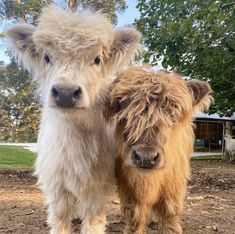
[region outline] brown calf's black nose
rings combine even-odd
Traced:
[[[58,84],[53,86],[51,90],[51,94],[54,99],[56,104],[60,107],[69,108],[71,108],[75,106],[77,101],[80,99],[81,93],[81,88],[77,86],[71,86]]]
[[[156,155],[146,155],[142,153],[135,150],[134,150],[132,154],[132,160],[135,165],[139,168],[147,169],[151,169],[158,163],[160,158],[160,154],[157,153]]]

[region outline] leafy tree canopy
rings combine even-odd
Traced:
[[[36,0],[0,0],[0,19],[5,20],[13,20],[15,21],[22,20],[29,23],[35,24],[38,17],[40,13],[42,7],[52,4],[63,7],[73,9],[71,10],[76,11],[78,7],[83,8],[87,8],[89,7],[95,10],[100,10],[108,16],[115,25],[117,22],[117,13],[122,13],[126,8],[126,0],[99,0],[101,1],[93,0]]]
[[[169,70],[175,70],[185,76],[208,81],[211,85],[214,92],[215,103],[209,112],[216,112],[222,115],[226,115],[230,116],[235,110],[235,14],[235,2],[232,0],[191,0],[187,1],[177,0],[139,0],[137,7],[140,12],[140,17],[136,22],[137,27],[144,34],[144,42],[147,49],[145,56],[145,60],[155,65],[162,63],[163,67]]]
[[[124,0],[99,0],[101,1],[93,0],[70,0],[70,6],[73,6],[71,7],[78,5],[82,6],[84,8],[92,7],[95,10],[100,10],[107,15],[114,24],[118,23],[117,22],[117,13],[121,13],[124,12],[127,6],[126,5],[126,1]]]
[[[35,141],[36,139],[38,125],[39,119],[40,108],[36,97],[35,98],[34,89],[26,71],[21,67],[19,69],[13,60],[9,65],[5,65],[1,62],[0,71],[0,111],[3,115],[0,117],[2,121],[0,127],[1,136],[0,140],[23,141]]]
[[[1,0],[0,3],[0,17],[2,21],[11,20],[16,21],[20,20],[24,21],[28,23],[35,23],[36,20],[41,10],[41,8],[47,4],[49,4],[53,1],[33,0]]]

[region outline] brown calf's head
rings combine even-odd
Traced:
[[[102,89],[108,77],[112,75],[131,60],[139,49],[139,44],[141,36],[136,30],[132,28],[114,29],[108,19],[98,13],[85,12],[79,13],[74,13],[56,8],[48,7],[43,9],[38,21],[37,26],[26,24],[20,24],[15,26],[7,31],[7,36],[10,40],[12,49],[19,61],[23,63],[24,67],[31,72],[38,83],[40,93],[44,106],[60,110],[66,111],[70,109],[85,109],[92,106],[96,107],[102,93]]]
[[[109,102],[105,114],[106,118],[114,117],[116,121],[116,138],[118,146],[119,154],[123,159],[126,165],[144,169],[160,168],[164,166],[164,153],[165,145],[171,133],[175,127],[186,122],[191,123],[192,116],[197,108],[203,110],[205,106],[210,104],[211,98],[209,94],[211,91],[210,86],[206,83],[198,80],[186,81],[176,74],[169,74],[162,71],[155,72],[149,68],[131,68],[119,74],[117,79],[113,83],[109,95]]]

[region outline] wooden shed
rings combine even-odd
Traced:
[[[194,117],[196,117],[194,122],[196,126],[195,131],[195,140],[194,151],[197,152],[201,152],[224,153],[224,135],[227,133],[233,136],[235,136],[235,113],[230,117],[221,117],[217,114],[213,114],[211,115],[203,113],[199,113]]]

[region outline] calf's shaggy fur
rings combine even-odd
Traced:
[[[40,187],[45,195],[48,208],[48,222],[51,234],[66,234],[71,232],[70,222],[73,217],[78,214],[82,220],[81,232],[88,234],[103,233],[105,228],[105,217],[104,212],[105,198],[114,182],[114,146],[112,134],[103,117],[102,111],[106,89],[109,79],[113,75],[134,57],[139,48],[140,34],[133,28],[114,29],[109,21],[102,14],[89,12],[75,13],[51,7],[44,8],[36,26],[26,24],[17,25],[7,31],[7,35],[11,43],[12,49],[19,61],[21,61],[26,69],[31,72],[38,85],[38,90],[43,106],[41,124],[38,138],[39,152],[36,163],[36,173]]]
[[[225,147],[229,157],[229,160],[234,161],[235,157],[234,159],[235,155],[234,157],[235,153],[235,139],[233,139],[231,135],[227,134],[224,137],[225,143]]]
[[[158,72],[151,71],[151,68],[129,68],[128,70],[121,72],[111,86],[107,108],[105,112],[106,118],[113,117],[116,121],[116,126],[115,135],[118,153],[115,171],[117,180],[118,192],[121,200],[122,210],[127,220],[127,226],[125,232],[131,234],[141,234],[145,232],[145,227],[151,217],[154,215],[162,225],[162,233],[182,233],[180,221],[186,189],[187,181],[190,176],[190,169],[189,160],[192,152],[194,139],[193,124],[192,125],[193,114],[198,110],[202,111],[209,107],[212,99],[210,95],[211,90],[209,84],[197,80],[185,81],[178,75],[173,73],[169,74],[162,71]]]

